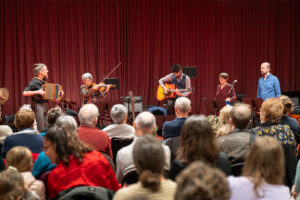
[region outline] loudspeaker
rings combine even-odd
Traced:
[[[134,107],[135,113],[142,112],[143,112],[143,107],[142,96],[135,96],[134,99]],[[131,97],[129,96],[125,96],[127,97],[123,97],[124,102],[124,106],[128,109],[128,112],[132,112],[131,105]]]
[[[182,72],[187,75],[191,78],[196,78],[197,76],[197,68],[194,66],[187,66],[182,68]]]

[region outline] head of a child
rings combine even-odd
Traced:
[[[16,168],[18,171],[19,172],[31,171],[33,164],[32,156],[32,152],[26,147],[21,146],[17,146],[9,150],[6,157],[6,164],[8,168],[10,166]]]

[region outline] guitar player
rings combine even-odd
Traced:
[[[182,67],[179,65],[181,64],[173,64],[171,68],[171,73],[167,75],[159,80],[159,84],[161,85],[163,89],[165,94],[169,92],[169,89],[164,86],[164,83],[170,83],[174,84],[177,88],[175,91],[176,95],[176,98],[174,99],[167,99],[166,106],[167,104],[167,111],[168,115],[170,114],[174,114],[174,103],[177,97],[182,96],[187,97],[193,92],[183,92],[181,93],[177,90],[180,89],[190,89],[191,87],[191,82],[189,76],[188,76],[182,72]]]

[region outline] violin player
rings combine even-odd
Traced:
[[[83,105],[87,104],[92,103],[96,105],[97,104],[98,98],[99,96],[104,97],[106,96],[111,87],[111,85],[106,85],[103,83],[98,83],[100,84],[93,83],[93,79],[91,73],[85,73],[82,75],[82,79],[83,85],[81,85],[80,89],[80,93],[83,99],[82,104]]]

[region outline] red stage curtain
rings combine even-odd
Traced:
[[[280,80],[282,91],[300,90],[300,66],[300,42],[299,38],[300,30],[300,3],[296,0],[42,0],[0,0],[0,87],[7,87],[10,92],[10,97],[7,103],[2,106],[4,113],[12,113],[29,99],[22,96],[22,91],[33,76],[32,67],[34,63],[41,62],[46,64],[49,69],[49,82],[62,84],[67,98],[80,103],[79,88],[81,84],[81,75],[86,72],[92,73],[96,81],[100,81],[120,60],[123,64],[110,76],[120,78],[120,91],[112,91],[107,98],[114,101],[127,94],[130,89],[136,95],[143,95],[144,104],[158,104],[155,98],[158,79],[170,72],[170,68],[173,63],[179,63],[184,66],[197,66],[197,78],[192,79],[192,86],[197,89],[191,96],[193,113],[200,113],[202,97],[213,98],[218,82],[218,73],[226,71],[230,76],[229,83],[237,78],[236,93],[244,93],[248,96],[256,96],[257,82],[260,76],[260,64],[266,60],[272,64],[272,71]]]

